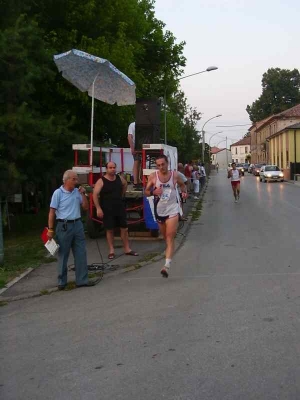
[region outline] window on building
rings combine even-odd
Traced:
[[[238,154],[238,151],[236,150],[238,150],[236,146],[235,150],[235,154]]]
[[[247,155],[248,151],[248,147],[245,147],[245,152]]]
[[[239,161],[240,160],[236,159],[235,162],[238,163]]]

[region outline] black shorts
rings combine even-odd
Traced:
[[[116,228],[127,228],[126,210],[122,210],[122,212],[119,212],[117,216],[112,212],[107,211],[105,212],[104,210],[103,222],[104,228],[107,230],[112,230]]]
[[[169,216],[171,215],[165,216],[158,216],[156,213],[156,219],[158,223],[164,224],[166,221],[167,220],[171,218],[179,217],[179,214],[173,215]]]

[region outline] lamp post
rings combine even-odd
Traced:
[[[166,97],[168,85],[165,87],[164,96],[164,120],[165,140],[165,144],[167,144],[167,110],[166,112],[167,106],[167,102]],[[175,80],[179,81],[186,78],[200,74],[206,72],[208,72],[219,69],[215,66],[210,66],[205,70],[195,73],[182,77]]]
[[[206,124],[210,121],[215,118],[221,117],[222,115],[223,114],[219,114],[207,120],[202,127],[201,131],[202,135],[202,161],[204,164],[204,158],[205,142],[205,135],[204,128]]]
[[[209,138],[209,166],[211,163],[211,150],[210,143],[212,138],[218,134],[222,133],[224,131],[220,131],[215,133]]]

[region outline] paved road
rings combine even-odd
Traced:
[[[221,170],[218,175],[211,178],[200,220],[192,226],[185,243],[175,257],[169,280],[159,277],[160,264],[153,265],[125,275],[106,279],[98,286],[14,303],[1,308],[1,399],[110,400],[151,400],[155,399],[184,400],[249,400],[300,399],[300,268],[299,264],[300,188],[287,184],[263,184],[250,175],[243,178],[240,204],[234,204],[229,183]]]

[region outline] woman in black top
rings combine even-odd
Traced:
[[[106,174],[96,182],[93,192],[93,199],[96,209],[98,218],[103,219],[103,223],[106,230],[106,235],[109,248],[109,253],[108,258],[112,260],[115,256],[114,249],[114,228],[120,228],[121,240],[122,238],[125,254],[128,255],[137,256],[138,254],[130,249],[129,244],[125,205],[123,201],[123,198],[126,192],[127,187],[127,183],[125,179],[116,174],[116,165],[113,161],[106,164]]]

